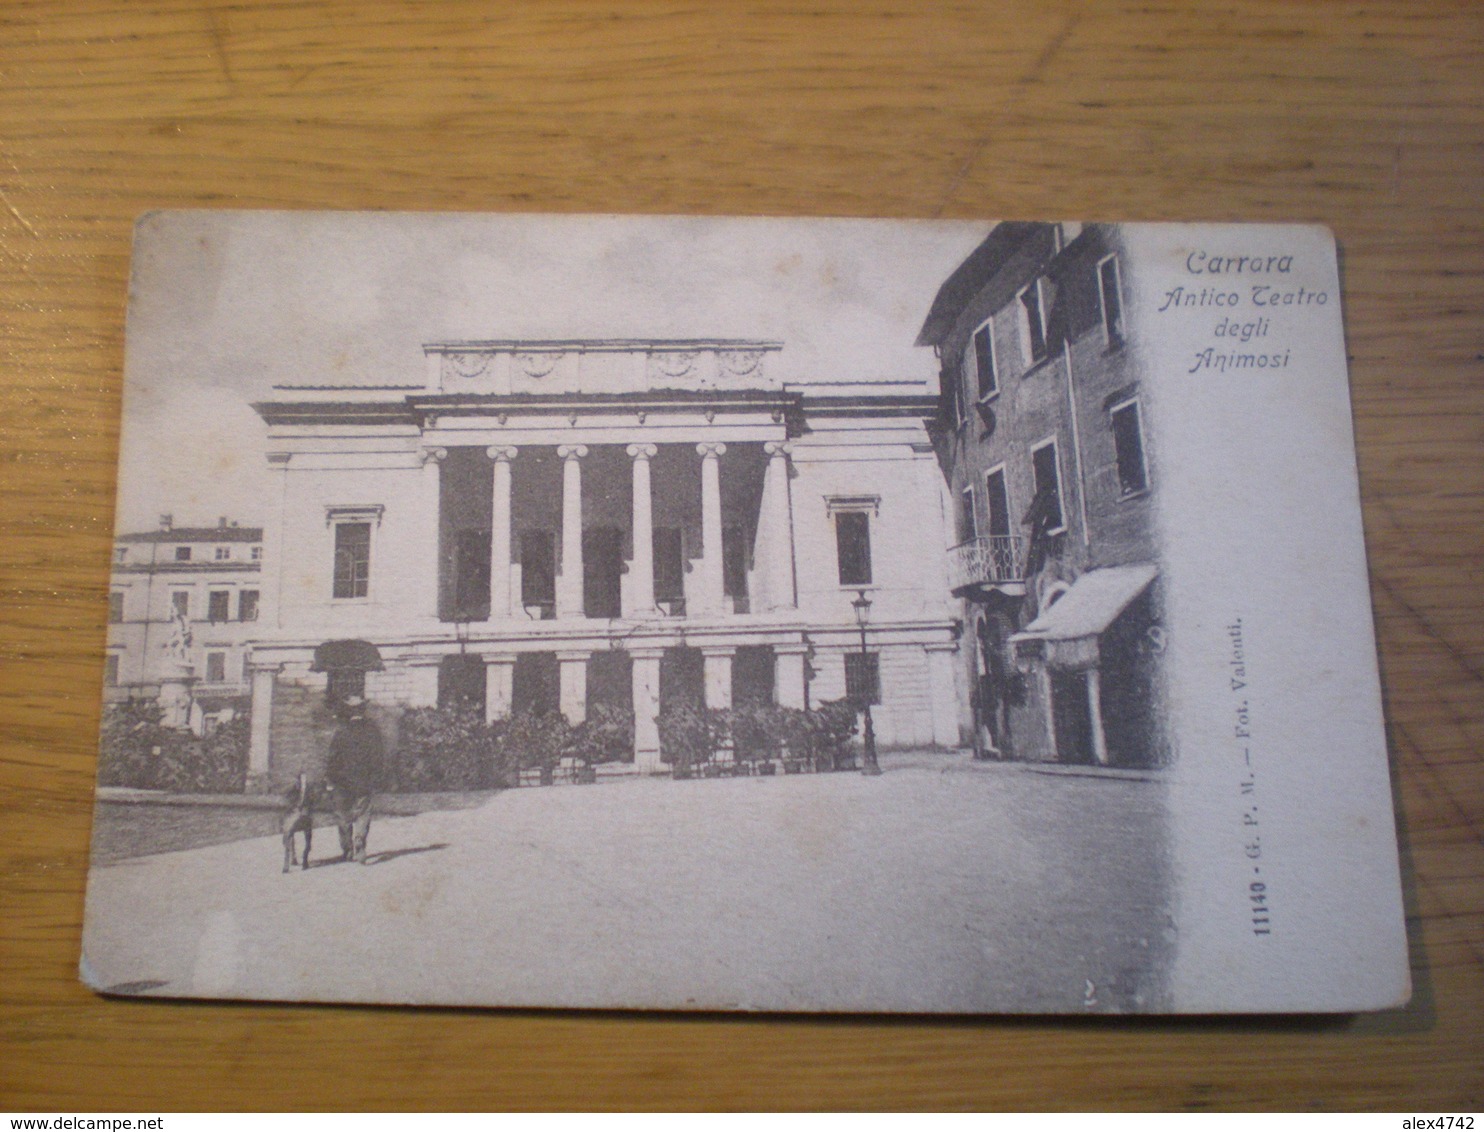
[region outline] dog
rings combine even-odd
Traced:
[[[332,809],[329,785],[310,782],[307,773],[300,772],[294,785],[285,796],[286,807],[281,823],[284,854],[282,872],[287,874],[293,865],[301,864],[296,852],[296,834],[303,832],[304,846],[301,868],[309,868],[315,809]]]

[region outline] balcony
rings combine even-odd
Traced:
[[[973,597],[976,591],[991,589],[1012,596],[1024,594],[1025,540],[1022,536],[1007,536],[976,537],[949,550],[949,574],[950,588],[955,595]]]

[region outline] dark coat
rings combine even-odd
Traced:
[[[350,719],[337,733],[331,741],[327,770],[327,780],[337,789],[352,797],[362,797],[372,794],[380,787],[385,765],[385,749],[383,737],[376,725],[363,716]]]

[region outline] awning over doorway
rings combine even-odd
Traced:
[[[1117,618],[1151,583],[1158,574],[1158,568],[1149,562],[1091,570],[1079,577],[1065,593],[1022,631],[1011,637],[1012,644],[1024,641],[1071,641],[1100,636]]]
[[[371,671],[383,671],[383,664],[377,648],[368,641],[356,639],[346,639],[325,642],[316,647],[311,670],[317,672],[342,670]]]

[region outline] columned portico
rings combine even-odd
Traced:
[[[701,479],[702,531],[703,547],[701,597],[702,614],[714,616],[723,612],[724,596],[723,532],[719,470],[720,458],[726,451],[726,444],[718,442],[704,442],[697,445],[697,451],[702,458]]]
[[[587,445],[560,445],[557,450],[558,457],[563,461],[561,564],[556,593],[556,615],[559,620],[584,617],[583,600],[584,569],[583,564],[581,460],[588,455]]]
[[[628,594],[629,608],[625,610],[626,615],[634,617],[651,617],[655,612],[653,541],[653,496],[651,480],[651,461],[658,453],[657,445],[649,443],[629,444],[626,450],[632,462],[632,539],[633,551]]]
[[[584,650],[564,650],[557,653],[560,669],[560,710],[570,723],[577,724],[585,721],[587,714],[587,663],[591,653]]]
[[[511,518],[512,462],[519,452],[515,446],[502,445],[489,447],[486,451],[493,462],[493,485],[491,523],[490,617],[499,620],[510,617],[512,612],[511,574],[512,527]]]
[[[284,612],[261,643],[288,674],[253,670],[252,771],[288,774],[312,747],[268,755],[269,720],[288,730],[318,681],[301,682],[297,665],[322,639],[363,638],[382,650],[387,669],[367,684],[369,697],[388,711],[482,699],[488,720],[559,710],[573,723],[633,706],[636,770],[662,770],[658,725],[661,696],[677,711],[768,701],[794,709],[839,696],[835,671],[809,691],[814,646],[833,658],[859,634],[839,584],[836,498],[876,500],[855,548],[881,583],[872,632],[902,689],[879,718],[884,742],[957,742],[948,656],[923,647],[949,641],[952,626],[919,596],[934,576],[917,565],[918,550],[932,541],[907,462],[932,458],[920,444],[924,401],[905,392],[816,394],[787,386],[764,367],[780,347],[775,343],[586,340],[568,343],[484,342],[438,346],[437,380],[423,392],[352,401],[333,391],[294,391],[293,400],[261,406],[274,444],[295,457],[282,463]],[[370,519],[371,544],[347,540],[370,593],[333,597],[323,514]],[[287,585],[315,569],[327,578],[323,586]],[[304,431],[310,418],[327,430],[311,437]]]

